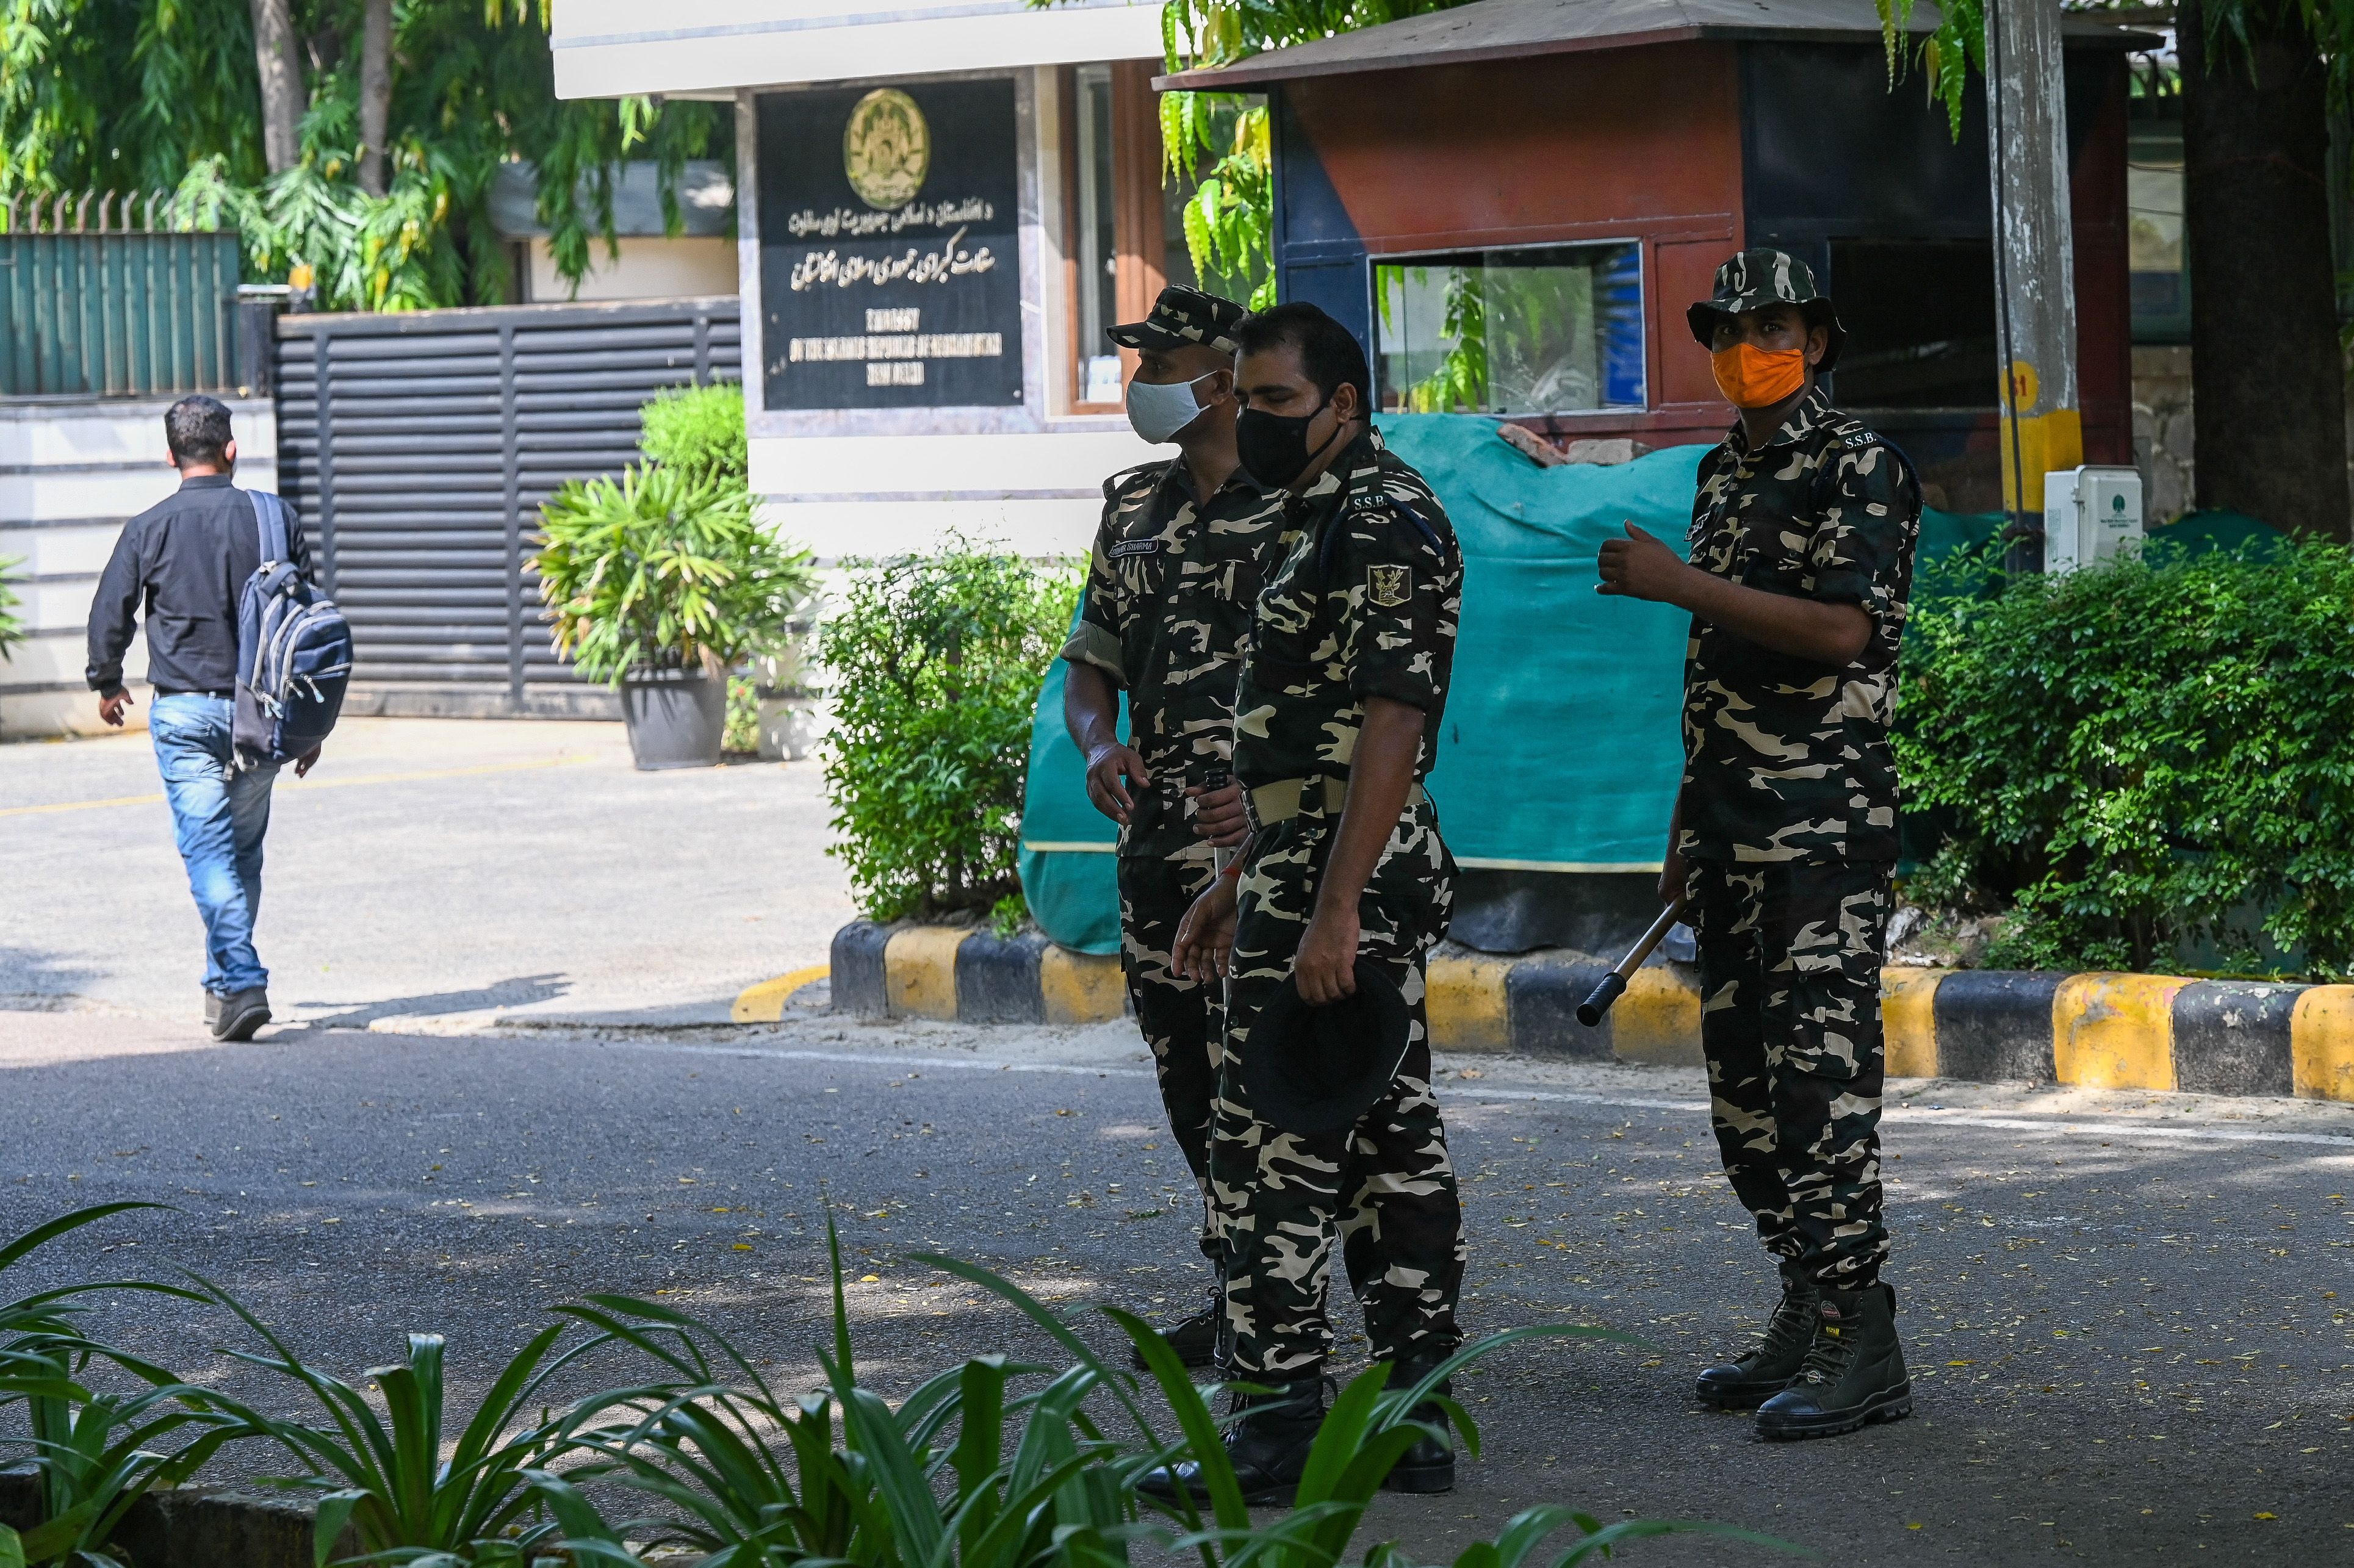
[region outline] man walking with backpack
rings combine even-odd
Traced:
[[[148,725],[191,889],[206,927],[205,1018],[216,1040],[245,1041],[270,1019],[266,975],[253,944],[270,796],[279,761],[239,751],[233,737],[239,681],[240,596],[263,563],[263,524],[255,498],[233,485],[237,450],[227,406],[201,394],[181,398],[164,415],[167,444],[183,482],[176,493],[127,524],[101,580],[90,615],[88,678],[105,724],[120,727],[131,700],[123,686],[123,658],[143,612],[154,700]],[[285,517],[286,562],[307,578],[308,561],[300,529]],[[315,744],[293,758],[298,778],[316,763],[321,749]]]

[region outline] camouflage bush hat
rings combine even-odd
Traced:
[[[1143,322],[1107,327],[1106,335],[1117,345],[1134,349],[1166,348],[1203,345],[1233,355],[1239,348],[1231,332],[1247,313],[1243,305],[1186,286],[1172,285],[1161,291],[1148,318]]]
[[[1387,1093],[1409,1043],[1410,1015],[1399,988],[1369,959],[1359,957],[1354,970],[1355,992],[1326,1006],[1311,1006],[1299,995],[1295,979],[1287,979],[1259,1012],[1242,1055],[1242,1077],[1255,1116],[1282,1131],[1308,1137],[1346,1131]]]
[[[1821,324],[1827,329],[1827,347],[1815,370],[1826,374],[1835,366],[1845,339],[1830,299],[1819,291],[1812,270],[1801,260],[1779,249],[1760,248],[1742,251],[1717,269],[1712,298],[1690,306],[1687,319],[1694,337],[1705,347],[1712,346],[1713,322],[1721,314],[1740,314],[1776,302],[1797,305],[1809,325]]]

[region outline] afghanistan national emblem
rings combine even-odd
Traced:
[[[848,181],[864,202],[879,210],[894,210],[911,201],[920,190],[928,172],[930,151],[928,127],[920,108],[911,97],[896,89],[879,89],[864,95],[852,109],[843,131],[843,164]]]
[[[1368,567],[1367,582],[1371,600],[1376,607],[1394,608],[1407,603],[1410,591],[1410,573],[1406,567],[1396,565],[1373,565]]]

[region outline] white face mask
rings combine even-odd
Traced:
[[[1213,371],[1184,384],[1150,384],[1132,377],[1126,391],[1126,409],[1132,427],[1140,437],[1154,445],[1169,442],[1204,411],[1193,391],[1196,384],[1218,373]]]

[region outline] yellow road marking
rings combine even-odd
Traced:
[[[474,776],[576,765],[594,760],[587,756],[567,756],[551,758],[443,769],[422,770],[302,780],[288,779],[276,788],[300,791]],[[114,807],[163,803],[167,797],[160,793],[84,801],[71,801],[0,808],[0,817],[63,812]]]
[[[830,964],[822,963],[808,966],[750,987],[739,993],[731,1009],[732,1021],[737,1022],[780,1022],[785,1004],[799,989],[830,976]]]

